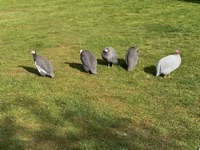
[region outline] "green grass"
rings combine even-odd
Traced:
[[[106,150],[135,150],[139,149],[166,150],[170,149],[193,150],[198,148],[200,144],[200,103],[199,99],[200,79],[199,66],[200,48],[200,19],[199,15],[200,5],[199,1],[163,0],[129,0],[125,1],[119,0],[81,0],[60,0],[56,1],[36,0],[32,1],[14,0],[0,0],[0,86],[0,150],[37,149],[44,149],[53,150],[57,149]],[[172,73],[170,78],[155,77],[155,66],[160,58],[173,53],[178,47],[181,51],[182,63],[179,69]],[[35,69],[31,53],[33,49],[50,60],[55,68],[55,78],[40,77]],[[89,49],[96,55],[99,63],[97,75],[91,75],[84,72],[79,56],[79,49]],[[124,58],[126,51],[130,46],[137,46],[139,53],[139,63],[133,72],[128,72],[124,69],[125,63]],[[120,65],[107,68],[101,57],[101,50],[108,45],[117,49]]]

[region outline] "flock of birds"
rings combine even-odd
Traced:
[[[164,76],[165,77],[175,70],[180,66],[181,62],[180,51],[176,49],[175,54],[171,55],[169,55],[160,59],[157,65],[156,70],[156,76],[163,74]],[[39,55],[34,51],[32,51],[33,58],[36,67],[41,76],[48,76],[52,78],[54,77],[53,66],[45,57]],[[82,62],[82,64],[86,72],[88,72],[92,74],[97,74],[97,60],[95,56],[91,51],[87,50],[80,50],[80,58]],[[137,64],[138,62],[138,52],[137,48],[133,47],[131,47],[127,50],[126,54],[125,59],[127,67],[127,71],[132,71]],[[106,47],[102,52],[102,56],[103,60],[107,62],[108,67],[112,67],[113,64],[118,64],[117,55],[117,53],[115,49],[111,47]]]

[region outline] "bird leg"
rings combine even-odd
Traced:
[[[112,67],[112,63],[109,63],[107,64],[108,68]]]
[[[170,74],[166,75],[164,75],[164,78],[171,78]]]

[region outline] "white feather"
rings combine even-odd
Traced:
[[[35,61],[35,65],[39,73],[43,76],[47,75],[47,72],[38,65],[37,64]]]
[[[169,74],[173,71],[175,70],[180,66],[181,62],[181,58],[179,54],[174,54],[176,55],[170,55],[165,57],[161,59],[160,60],[157,66],[157,72],[156,76],[160,76],[158,75],[163,74],[165,75]]]

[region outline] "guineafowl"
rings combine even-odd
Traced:
[[[93,74],[97,74],[97,60],[95,56],[91,51],[87,50],[80,50],[80,58],[82,62],[84,68],[86,72],[89,72]]]
[[[52,64],[44,57],[39,55],[34,51],[32,51],[33,59],[35,63],[35,65],[37,69],[41,76],[48,76],[52,78],[54,77],[53,68]]]
[[[171,55],[164,57],[161,59],[159,61],[156,68],[157,71],[156,76],[160,76],[158,75],[163,74],[165,78],[167,76],[165,75],[170,75],[171,72],[175,70],[179,67],[181,63],[181,58],[179,49],[178,51],[177,49],[174,55]]]
[[[102,52],[102,57],[108,64],[107,65],[112,67],[112,64],[118,64],[117,55],[117,53],[115,49],[111,47],[106,47]]]
[[[130,47],[127,51],[125,58],[126,58],[127,69],[128,71],[132,71],[135,66],[137,65],[138,59],[138,52],[137,48],[133,47]]]

